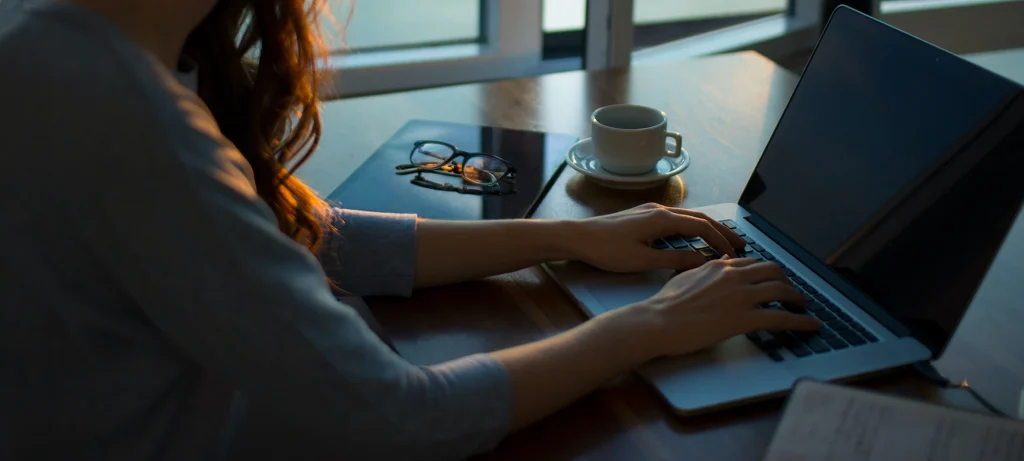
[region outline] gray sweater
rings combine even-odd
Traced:
[[[193,76],[177,77],[105,19],[76,6],[38,0],[1,0],[0,11],[0,151],[4,167],[0,179],[0,239],[7,242],[0,265],[0,459],[220,459],[230,455],[235,429],[245,421],[247,400],[268,401],[324,453],[336,453],[344,459],[436,459],[461,457],[493,447],[506,432],[512,406],[511,385],[506,370],[490,356],[478,355],[430,367],[413,366],[391,351],[359,316],[360,298],[335,298],[325,280],[325,271],[350,293],[408,295],[412,289],[415,261],[415,217],[336,210],[334,223],[339,229],[318,258],[280,233],[269,207],[256,195],[249,164],[221,133],[205,105],[188,87]],[[273,441],[275,433],[257,434]]]

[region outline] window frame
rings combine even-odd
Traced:
[[[632,50],[637,26],[633,24],[633,0],[586,0],[585,30],[551,33],[560,36],[561,48],[552,53],[550,42],[546,60],[543,24],[543,0],[481,0],[481,42],[463,43],[334,55],[327,62],[329,80],[324,89],[325,98],[347,97],[481,81],[526,77],[547,73],[581,69],[592,70],[681,59],[744,50],[754,50],[777,62],[812,49],[818,38],[822,25],[824,0],[789,0],[787,11],[636,51]],[[1024,18],[1024,0],[871,0],[872,11],[883,21],[956,53],[969,53],[1024,47],[1024,34],[1015,34],[1014,18]],[[574,55],[574,42],[583,44],[579,57]]]
[[[325,98],[347,97],[471,82],[522,77],[578,68],[581,60],[569,58],[544,60],[542,33],[542,0],[481,0],[481,42],[467,43],[333,55],[328,59]]]
[[[1021,26],[1013,21],[1024,17],[1024,1],[1016,0],[905,0],[891,1],[871,0],[871,10],[874,16],[900,29],[929,41],[954,53],[968,53],[1024,47],[1024,34],[1014,33]],[[787,12],[633,52],[633,63],[648,63],[745,50],[754,50],[773,60],[781,60],[798,53],[809,51],[815,44],[822,28],[824,0],[790,0]]]

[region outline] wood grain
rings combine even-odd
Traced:
[[[526,79],[468,85],[337,101],[324,108],[326,131],[322,149],[331,153],[310,163],[300,175],[321,191],[332,191],[356,165],[410,118],[421,118],[588,135],[590,112],[604,105],[626,102],[656,106],[668,114],[671,129],[681,132],[694,164],[679,180],[655,190],[627,192],[603,189],[567,169],[536,214],[542,217],[583,217],[615,211],[649,201],[689,207],[736,201],[798,79],[758,54],[742,53],[686,61],[589,73],[573,72]],[[761,458],[777,423],[781,401],[765,402],[712,415],[685,419],[673,416],[648,386],[626,375],[537,424],[507,438],[496,450],[480,459],[685,459],[748,460]],[[380,298],[369,300],[373,310],[401,353],[414,363],[429,364],[469,354],[490,351],[549,336],[585,321],[579,310],[539,267],[469,283],[420,291],[410,299]],[[1024,323],[1019,282],[1024,269],[1024,225],[1019,221],[939,367],[955,379],[966,378],[1007,412],[1016,406],[1016,397],[1024,383],[1024,340],[1017,332]],[[877,389],[953,405],[977,407],[961,390],[940,391],[906,371],[861,383]]]

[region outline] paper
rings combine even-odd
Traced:
[[[837,385],[803,381],[796,388],[790,398],[783,417],[764,461],[1024,461],[1024,422],[1000,418],[889,396]]]

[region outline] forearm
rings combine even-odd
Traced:
[[[572,330],[541,341],[492,353],[507,369],[511,378],[514,396],[513,414],[510,426],[515,431],[565,406],[618,375],[633,369],[656,355],[644,343],[644,333],[655,320],[644,308],[634,306],[613,311],[595,318]]]
[[[521,220],[461,221],[420,220],[416,229],[417,249],[415,285],[419,287],[436,286],[484,277],[513,271],[548,261],[571,259],[575,256],[571,248],[572,221]]]

